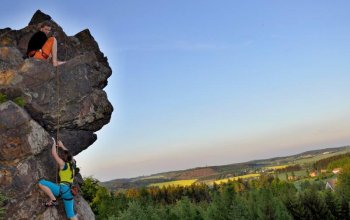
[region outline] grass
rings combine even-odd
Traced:
[[[198,179],[193,179],[189,180],[182,180],[172,181],[160,183],[156,183],[148,185],[150,187],[158,187],[160,188],[170,186],[189,186],[198,181],[196,180]]]
[[[332,176],[331,176],[327,178],[323,179],[317,178],[308,178],[300,180],[294,182],[295,187],[299,190],[301,189],[301,184],[306,181],[310,181],[308,182],[312,184],[315,183],[322,183],[324,186],[325,187],[327,181],[333,180],[338,178],[334,175]]]
[[[294,175],[297,177],[307,177],[307,173],[306,170],[300,170],[298,171],[294,171]],[[286,173],[289,175],[287,176],[291,176],[292,174],[292,172],[282,172],[284,173],[279,173],[278,176],[279,179],[282,180],[287,180],[286,177]]]

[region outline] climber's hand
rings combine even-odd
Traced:
[[[63,144],[62,141],[58,140],[58,146],[62,148],[63,148]]]
[[[52,136],[53,144],[54,145],[56,146],[56,142],[54,138]]]

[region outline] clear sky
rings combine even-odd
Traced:
[[[292,154],[313,149],[350,145],[350,73],[350,2],[346,0],[332,1],[319,0],[267,1],[160,0],[60,1],[31,1],[6,0],[1,2],[0,28],[10,27],[16,29],[26,27],[37,8],[48,14],[64,29],[68,35],[73,35],[88,27],[109,60],[113,73],[105,90],[115,109],[111,122],[100,130],[96,143],[76,157],[84,176],[92,175],[102,181],[118,178],[153,174],[158,172],[191,168],[200,166],[219,165]]]

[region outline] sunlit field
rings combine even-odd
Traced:
[[[159,187],[159,188],[163,187],[172,186],[170,185],[175,186],[189,186],[197,181],[197,179],[192,179],[190,180],[184,180],[172,181],[160,183],[157,183],[151,184],[148,186],[153,187]]]
[[[227,183],[229,180],[233,180],[231,181],[240,179],[253,178],[258,177],[261,175],[259,174],[248,174],[246,175],[237,176],[235,177],[222,179],[214,181],[215,184]]]

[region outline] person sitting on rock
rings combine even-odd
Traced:
[[[63,154],[62,158],[57,154],[56,147],[56,143],[53,137],[53,143],[51,153],[55,161],[58,165],[60,170],[59,171],[60,183],[58,184],[43,179],[39,181],[39,188],[44,191],[46,195],[51,199],[43,205],[47,206],[45,207],[57,206],[58,204],[56,197],[60,196],[63,201],[66,213],[68,219],[74,220],[78,219],[74,212],[74,198],[71,192],[70,187],[73,182],[74,176],[74,169],[73,158],[68,150],[60,140],[57,146],[63,149]]]
[[[51,27],[49,22],[45,22],[40,25],[40,31],[36,32],[31,38],[29,41],[28,45],[27,52],[28,57],[33,57],[38,59],[47,60],[52,57],[52,60],[53,66],[57,66],[62,64],[66,62],[56,60],[58,59],[57,58],[57,41],[55,37],[48,37],[50,32],[51,32]]]

